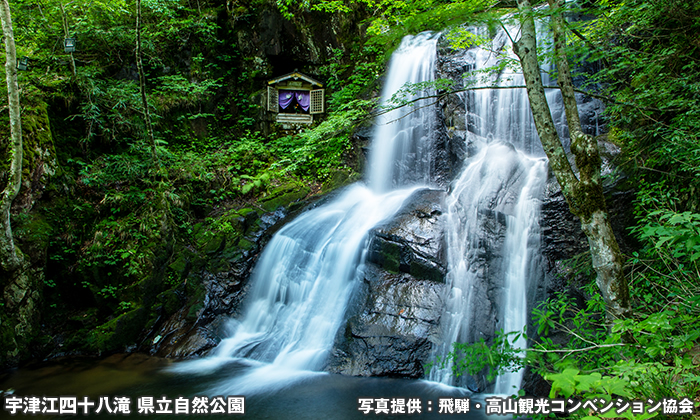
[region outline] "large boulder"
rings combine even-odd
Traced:
[[[367,260],[390,272],[397,273],[401,272],[411,274],[414,278],[443,282],[446,270],[444,234],[444,222],[442,216],[445,191],[426,189],[417,191],[407,201],[399,212],[390,220],[376,227],[370,231],[370,242]]]
[[[443,308],[444,283],[416,279],[407,273],[395,274],[381,269],[373,264],[368,264],[365,268],[363,285],[350,309],[351,315],[344,327],[339,332],[327,370],[331,372],[357,376],[385,376],[418,378],[423,376],[425,364],[433,347],[439,339],[439,321]]]
[[[425,189],[414,193],[394,217],[371,230],[366,264],[363,268],[364,281],[349,307],[346,324],[339,331],[327,370],[333,372],[359,376],[384,376],[417,378],[423,376],[425,363],[429,358],[430,352],[439,339],[439,321],[444,305],[443,298],[446,286],[444,280],[446,272],[443,211],[444,191]]]

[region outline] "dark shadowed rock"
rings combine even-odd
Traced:
[[[425,363],[435,342],[439,339],[439,321],[443,305],[444,284],[415,278],[407,274],[395,274],[387,272],[372,264],[365,266],[364,283],[349,310],[349,318],[344,327],[339,331],[327,370],[331,372],[359,376],[385,376],[418,378],[423,376]]]
[[[368,260],[389,271],[396,273],[401,272],[408,273],[416,278],[443,282],[446,271],[444,233],[443,221],[442,216],[445,191],[424,189],[416,192],[409,198],[403,208],[389,221],[370,230],[370,242],[368,256]]]

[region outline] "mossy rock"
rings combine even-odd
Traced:
[[[96,350],[103,352],[116,351],[121,351],[126,347],[136,342],[143,330],[145,325],[148,320],[148,312],[145,308],[141,307],[124,314],[96,328],[92,333],[89,340]]]
[[[37,212],[32,212],[19,215],[16,217],[17,221],[13,221],[13,229],[15,237],[31,243],[34,248],[41,249],[48,247],[52,231],[52,226],[43,215]]]
[[[10,325],[7,318],[4,313],[2,319],[4,321],[0,326],[0,362],[1,366],[13,365],[17,363],[21,357],[21,350],[22,346],[17,344],[13,328]]]
[[[184,303],[180,297],[177,291],[177,287],[176,287],[161,293],[158,295],[157,300],[161,303],[163,312],[167,315],[171,315],[177,312],[181,308]]]
[[[212,238],[205,243],[202,247],[202,251],[208,254],[212,254],[216,253],[220,251],[224,248],[226,241],[226,234],[217,234]]]
[[[231,266],[227,260],[223,258],[214,258],[216,259],[211,259],[207,265],[207,271],[213,274],[216,274],[229,271],[231,270]]]
[[[200,223],[202,222],[195,224],[192,228],[192,234],[194,235],[195,239],[195,240],[207,229],[204,229],[204,223]]]
[[[358,174],[343,170],[335,170],[322,185],[322,192],[327,193],[336,189],[342,187],[358,180]]]
[[[182,274],[186,270],[188,262],[188,260],[187,256],[183,253],[181,253],[175,261],[168,265],[168,267],[174,271],[179,274]]]
[[[258,226],[259,219],[263,213],[260,209],[245,208],[238,211],[241,216],[245,218],[245,229],[243,233],[246,234],[250,233],[251,229]]]
[[[252,221],[260,215],[258,211],[258,210],[251,208],[244,208],[236,211],[237,214],[243,217],[250,221],[252,216]]]
[[[206,294],[206,290],[202,282],[201,278],[191,275],[188,279],[185,290],[188,297],[188,304],[190,307],[188,311],[187,318],[191,321],[196,320],[197,314],[204,306],[204,301]]]
[[[48,104],[44,102],[39,91],[30,86],[23,92],[21,121],[22,129],[23,150],[22,163],[22,174],[23,184],[28,184],[32,178],[31,173],[39,166],[43,167],[42,173],[53,174],[55,170],[55,150],[48,113]],[[5,138],[10,136],[8,113],[0,113],[0,135]],[[1,150],[0,155],[0,170],[6,170],[9,160],[6,155],[6,150]]]
[[[242,234],[250,227],[250,225],[255,223],[256,219],[260,216],[259,211],[251,208],[245,208],[229,212],[219,218],[221,222],[227,222],[230,232],[227,233]]]
[[[414,277],[418,279],[424,279],[429,280],[434,282],[445,283],[445,274],[436,266],[438,265],[432,266],[428,263],[414,259],[410,262],[410,266],[409,273]]]
[[[97,325],[97,312],[98,312],[97,308],[90,308],[82,314],[76,315],[69,318],[69,321],[75,324],[78,324],[84,328],[89,328],[93,327]]]
[[[245,238],[240,238],[237,245],[239,249],[244,250],[250,250],[254,248],[256,244],[253,242]]]
[[[92,328],[84,328],[86,329],[81,329],[71,334],[65,339],[63,349],[67,351],[74,351],[95,352],[99,350],[95,346],[95,340],[92,335],[95,334],[96,330]]]
[[[263,198],[259,201],[261,207],[269,212],[277,210],[279,207],[286,206],[305,197],[310,193],[311,189],[306,186],[298,184],[286,184],[279,187],[272,191],[267,197]]]
[[[379,261],[377,261],[381,267],[391,272],[398,273],[400,269],[401,257],[401,247],[399,244],[377,238],[375,238],[375,244],[373,245],[379,247],[377,254]]]
[[[194,321],[198,318],[199,312],[200,310],[204,308],[204,304],[202,301],[198,301],[191,306],[186,317],[188,321]]]

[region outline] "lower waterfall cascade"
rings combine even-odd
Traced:
[[[256,365],[253,371],[216,390],[223,392],[228,388],[251,393],[275,387],[283,387],[287,382],[321,369],[327,357],[364,263],[369,230],[398,211],[405,199],[418,189],[430,183],[430,160],[428,147],[424,145],[433,116],[431,110],[422,107],[423,99],[415,104],[416,112],[395,110],[385,114],[386,121],[400,121],[400,123],[379,124],[370,157],[369,187],[360,183],[350,186],[331,202],[302,214],[277,232],[266,247],[251,276],[251,287],[243,320],[231,322],[232,335],[220,343],[211,356],[200,360],[178,364],[173,371],[193,373],[211,372],[226,363],[235,360]],[[382,103],[388,102],[395,91],[406,83],[416,83],[433,78],[437,37],[424,32],[416,36],[406,36],[392,58],[385,88],[382,93]]]

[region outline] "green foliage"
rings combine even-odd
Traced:
[[[608,376],[603,377],[600,373],[596,372],[588,374],[580,374],[579,369],[566,368],[560,373],[554,373],[545,375],[546,379],[552,381],[549,397],[554,398],[561,394],[568,399],[575,394],[579,394],[586,393],[588,397],[608,398],[612,395],[617,395],[628,398],[632,397],[631,393],[627,390],[626,382],[620,378]]]
[[[660,312],[644,313],[640,311],[635,318],[620,320],[610,325],[603,322],[601,298],[589,299],[585,309],[578,308],[571,300],[562,296],[544,303],[534,314],[538,325],[538,332],[542,335],[539,343],[534,345],[528,360],[548,379],[553,381],[552,394],[560,393],[567,397],[574,393],[583,398],[606,396],[608,400],[614,395],[630,398],[660,398],[670,395],[696,395],[700,390],[693,350],[700,336],[700,326],[697,309],[689,311],[687,307],[666,305],[667,309]],[[555,344],[546,336],[555,330],[566,332],[570,340],[565,345]],[[635,296],[644,291],[633,289]],[[593,385],[588,389],[586,384],[591,381]]]
[[[480,45],[484,45],[490,42],[490,40],[481,35],[475,33],[466,28],[460,26],[452,29],[446,34],[446,38],[449,42],[452,49],[469,49]]]
[[[289,137],[283,137],[272,143],[272,147],[282,158],[272,166],[284,173],[294,173],[301,176],[308,177],[312,176],[325,180],[331,173],[340,169],[349,169],[345,162],[346,156],[352,148],[350,138],[351,130],[359,123],[368,117],[374,101],[362,100],[355,100],[339,107],[337,111],[329,115],[327,119],[313,129],[304,131],[298,135]]]
[[[448,362],[452,365],[453,374],[457,377],[466,372],[470,375],[475,375],[487,368],[487,380],[492,381],[499,375],[505,372],[519,369],[523,364],[520,355],[521,351],[513,346],[523,333],[513,332],[506,334],[499,330],[492,343],[488,343],[482,338],[475,344],[453,343],[453,349],[444,360],[438,360],[440,366],[444,368]]]
[[[482,340],[474,344],[455,344],[455,350],[450,354],[457,374],[466,372],[474,376],[484,368],[489,368],[488,379],[492,380],[497,374],[527,365],[551,382],[550,398],[561,397],[581,399],[604,398],[607,402],[619,397],[627,399],[660,399],[670,396],[697,396],[700,392],[700,376],[698,372],[700,348],[697,344],[700,334],[700,322],[696,313],[689,314],[677,307],[656,313],[640,315],[636,318],[617,321],[611,325],[604,324],[600,312],[594,312],[599,303],[590,304],[584,309],[578,308],[572,300],[561,296],[543,303],[535,312],[539,340],[526,351],[513,348],[501,332],[490,346]],[[556,343],[548,336],[555,331],[567,333],[568,342]],[[647,413],[634,418],[651,418]]]
[[[603,376],[597,372],[582,375],[578,369],[567,368],[560,373],[554,373],[546,375],[546,379],[552,381],[552,385],[549,397],[554,398],[560,395],[566,397],[585,395],[585,399],[598,398],[607,401],[612,401],[612,396],[616,396],[628,398],[633,398],[633,395],[629,392],[626,381],[618,377],[610,376]],[[648,406],[646,412],[639,414],[633,414],[630,409],[618,414],[614,409],[598,416],[588,415],[581,418],[587,420],[598,420],[602,418],[624,418],[632,420],[644,420],[658,416],[659,412],[648,413]]]
[[[396,46],[402,37],[407,34],[414,34],[428,30],[438,31],[468,22],[469,24],[484,23],[492,20],[492,15],[486,12],[497,2],[490,0],[442,1],[438,0],[426,1],[396,1],[386,0],[373,5],[375,18],[371,22],[368,33],[372,38],[370,42],[382,45]]]
[[[687,259],[691,264],[700,258],[700,214],[689,212],[676,213],[668,210],[658,210],[646,214],[647,223],[639,227],[640,239],[650,241],[658,252],[669,252],[668,257],[676,259]]]
[[[337,48],[332,50],[327,63],[319,68],[318,73],[325,77],[327,86],[331,93],[328,99],[328,112],[332,113],[341,108],[347,108],[346,104],[367,94],[371,89],[376,87],[377,81],[384,68],[384,59],[381,48],[374,45],[366,45],[354,44],[351,50]]]
[[[153,101],[157,104],[156,108],[162,112],[177,107],[192,107],[211,98],[218,88],[222,88],[222,80],[217,80],[207,79],[200,82],[194,82],[187,79],[181,74],[158,76],[158,86],[154,92],[154,97]],[[190,116],[189,118],[196,118],[196,116]]]
[[[673,207],[665,207],[669,210],[697,212],[700,207],[699,193],[700,171],[700,140],[697,134],[700,127],[700,116],[697,105],[700,82],[699,62],[695,59],[700,48],[694,41],[700,31],[700,7],[697,3],[677,0],[654,3],[641,0],[606,1],[597,12],[605,16],[586,28],[584,34],[595,48],[590,53],[590,57],[607,64],[591,81],[605,87],[605,93],[616,100],[607,107],[611,125],[611,138],[623,147],[626,156],[625,169],[642,182],[641,194],[657,193],[654,198],[663,202],[670,198],[676,201]],[[657,182],[664,187],[656,188]]]

